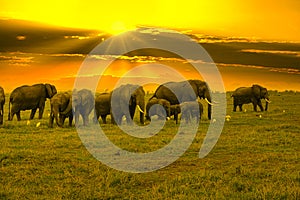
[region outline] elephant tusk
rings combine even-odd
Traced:
[[[213,105],[211,102],[210,103],[206,97],[205,100],[208,104]]]
[[[269,100],[265,98],[265,100],[266,102],[271,103],[271,101],[269,101]]]
[[[137,105],[138,110],[142,113],[143,113],[145,112],[141,109],[139,105]]]

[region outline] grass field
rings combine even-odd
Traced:
[[[268,112],[260,113],[253,112],[252,105],[244,105],[245,112],[232,112],[232,100],[229,93],[227,99],[228,103],[227,114],[231,116],[231,120],[226,122],[222,133],[214,149],[203,159],[198,158],[199,150],[209,124],[206,117],[201,121],[197,135],[190,147],[181,158],[167,167],[154,172],[144,173],[127,173],[118,171],[108,167],[97,160],[86,150],[77,134],[75,127],[69,128],[48,128],[49,101],[47,101],[43,120],[34,119],[27,126],[28,111],[21,113],[22,121],[5,121],[3,126],[0,126],[0,199],[300,199],[300,191],[300,93],[289,91],[279,93],[271,90],[270,95],[271,102]],[[151,151],[164,146],[173,138],[176,128],[174,121],[169,121],[160,133],[149,139],[136,139],[121,133],[116,126],[109,124],[101,126],[110,139],[119,146],[130,151],[143,152]],[[5,107],[5,119],[7,119],[8,103]],[[40,126],[36,127],[37,122],[41,122]]]

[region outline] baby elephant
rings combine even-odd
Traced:
[[[111,93],[102,93],[95,99],[94,122],[97,123],[100,116],[104,124],[106,124],[106,117],[111,114]]]
[[[180,104],[181,108],[181,119],[185,120],[186,124],[187,123],[191,122],[193,118],[196,118],[196,122],[199,123],[200,120],[203,113],[203,106],[200,102],[196,101],[192,101],[188,102],[184,102]]]
[[[72,101],[71,97],[72,97],[69,93],[65,92],[67,93],[62,93],[56,94],[50,99],[51,109],[51,111],[49,121],[49,127],[53,127],[53,122],[55,118],[57,124],[59,127],[63,127],[65,119],[68,117],[69,119],[69,125],[71,128],[72,124],[73,117],[72,106]]]
[[[177,125],[178,123],[178,116],[181,112],[180,104],[174,104],[176,105],[171,105],[170,108],[170,118],[173,114],[174,115],[174,119],[176,122]]]
[[[170,117],[170,103],[168,100],[162,99],[152,98],[147,102],[146,109],[146,118],[147,120],[151,120],[151,117],[155,115],[157,115],[159,119],[165,119],[169,117]]]

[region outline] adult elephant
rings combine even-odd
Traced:
[[[30,86],[25,85],[17,88],[13,90],[10,96],[9,103],[9,109],[8,120],[12,120],[15,113],[19,122],[21,119],[20,115],[20,111],[25,110],[31,110],[30,119],[33,119],[37,109],[39,109],[39,119],[41,119],[43,114],[46,99],[49,98],[49,99],[53,97],[57,92],[56,88],[54,85],[48,84],[37,84]],[[10,104],[12,105],[11,110],[10,108]]]
[[[113,122],[119,125],[121,125],[122,121],[122,117],[125,116],[128,124],[132,124],[132,121],[137,107],[140,112],[140,123],[144,125],[144,122],[145,92],[142,86],[130,84],[125,84],[127,85],[122,85],[114,90],[112,92],[112,97],[111,101],[112,109],[112,114]]]
[[[238,105],[241,112],[243,104],[253,103],[254,111],[258,112],[257,111],[257,105],[258,105],[261,111],[267,111],[268,107],[268,103],[270,103],[267,89],[259,85],[255,84],[251,86],[253,87],[241,87],[236,89],[231,96],[233,97],[233,110],[235,113],[236,109],[236,108]],[[262,105],[261,99],[265,99],[266,101],[265,110]]]
[[[75,118],[75,124],[78,125],[79,125],[79,117],[81,114],[81,116],[83,120],[83,125],[86,126],[89,124],[89,115],[94,107],[95,104],[94,97],[93,93],[89,90],[87,89],[83,89],[78,91],[73,91],[72,98],[72,107],[74,112]]]
[[[164,119],[169,118],[171,114],[170,111],[170,106],[171,106],[170,102],[164,99],[161,99],[153,98],[149,100],[146,105],[146,118],[147,120],[151,120],[151,117],[155,115],[157,115],[159,119]]]
[[[160,85],[156,90],[154,94],[150,99],[155,97],[159,99],[164,99],[168,100],[171,104],[172,105],[179,104],[188,101],[196,101],[197,97],[201,99],[205,99],[207,101],[208,105],[208,118],[211,119],[211,97],[210,95],[208,86],[206,82],[199,80],[187,80],[189,81],[175,82],[170,82]]]
[[[5,95],[4,90],[1,86],[0,89],[0,125],[4,124],[3,123],[4,109],[5,99]]]
[[[53,127],[53,123],[55,118],[56,123],[59,127],[63,127],[64,123],[66,118],[69,118],[69,125],[71,128],[72,124],[73,117],[72,106],[72,96],[68,93],[67,92],[63,93],[55,94],[50,100],[51,107],[51,111],[49,119],[49,127]]]
[[[111,114],[111,93],[103,93],[101,94],[95,98],[95,103],[94,118],[94,122],[97,123],[100,116],[104,124],[106,124],[106,117]]]
[[[186,121],[184,122],[188,123],[192,121],[191,120],[195,118],[197,123],[199,123],[200,120],[203,113],[203,106],[200,102],[196,101],[191,101],[189,102],[184,102],[180,104],[181,110],[181,119]]]

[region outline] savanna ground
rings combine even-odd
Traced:
[[[77,134],[75,127],[69,128],[48,128],[49,101],[47,101],[43,120],[33,119],[28,126],[29,111],[21,113],[22,121],[5,121],[4,125],[0,127],[0,199],[300,199],[300,193],[300,134],[300,93],[290,92],[279,92],[271,91],[270,96],[271,102],[268,112],[258,113],[253,112],[252,105],[244,105],[245,112],[232,112],[232,100],[227,93],[227,115],[231,116],[230,121],[226,121],[223,131],[216,145],[210,153],[203,159],[198,158],[199,150],[209,124],[206,116],[202,118],[197,135],[192,144],[182,157],[167,167],[150,173],[126,173],[108,167],[97,160],[87,151]],[[121,147],[132,151],[143,152],[151,151],[162,147],[171,141],[176,131],[175,121],[168,121],[160,133],[148,139],[136,139],[121,133],[119,129],[109,123],[101,126],[109,138]],[[7,119],[8,103],[5,107],[5,119]],[[40,126],[36,127],[37,122],[41,122]]]

